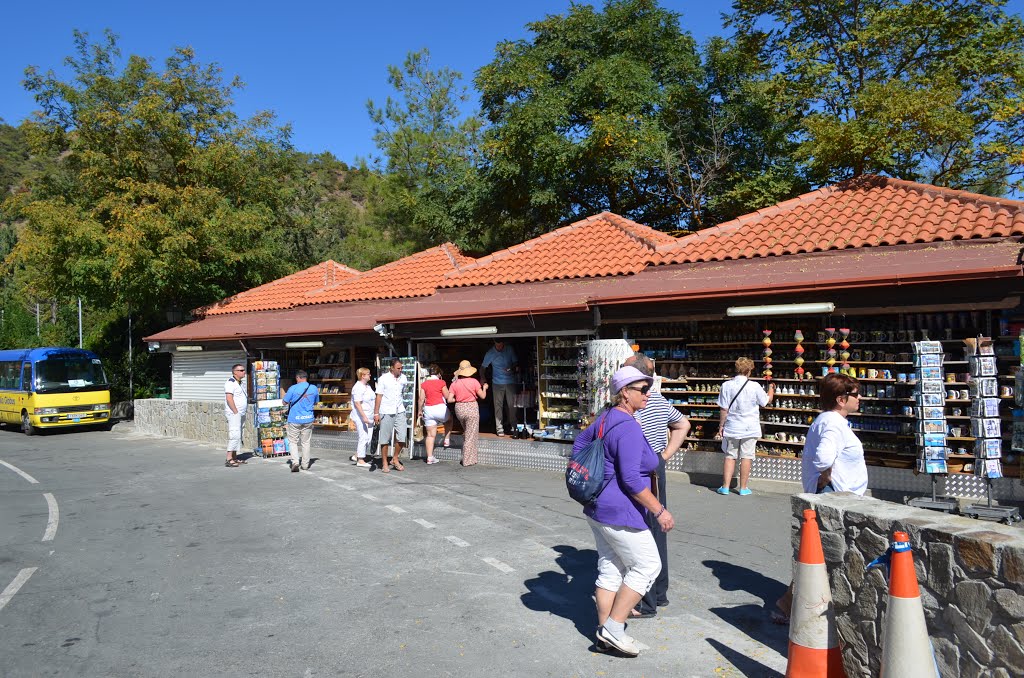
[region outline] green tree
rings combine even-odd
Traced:
[[[658,7],[653,0],[608,1],[601,12],[587,5],[573,5],[566,15],[552,15],[528,25],[533,39],[499,43],[494,60],[479,70],[475,82],[482,95],[482,107],[488,124],[483,147],[488,162],[487,173],[492,196],[519,236],[528,236],[570,220],[606,209],[631,216],[647,224],[672,228],[679,225],[682,209],[664,182],[664,159],[671,142],[672,126],[683,118],[676,113],[690,108],[700,89],[701,66],[694,39],[680,30],[678,15]]]
[[[280,243],[287,196],[282,188],[295,170],[286,128],[274,127],[272,114],[262,113],[242,122],[232,111],[232,94],[240,82],[224,83],[217,65],[201,65],[190,48],[177,48],[158,72],[148,60],[131,55],[121,67],[116,37],[107,31],[101,43],[90,43],[86,34],[75,32],[76,55],[65,60],[73,75],[68,81],[29,67],[24,84],[42,109],[25,125],[34,153],[62,154],[58,166],[29,183],[29,190],[8,200],[8,213],[23,221],[16,246],[6,259],[10,268],[21,268],[27,288],[38,297],[53,298],[83,296],[88,304],[156,315],[169,305],[189,309],[288,273],[288,255]]]
[[[1024,25],[1019,17],[1005,14],[1003,0],[738,0],[727,23],[736,28],[738,40],[771,62],[780,105],[802,117],[795,139],[799,144],[796,158],[806,165],[810,180],[818,185],[868,173],[879,173],[946,186],[999,193],[1024,188],[1024,108],[1019,97],[1024,79]]]
[[[366,104],[376,129],[374,140],[383,157],[375,163],[382,175],[374,217],[376,225],[395,241],[409,239],[418,249],[450,240],[465,249],[479,248],[488,235],[478,217],[482,186],[479,177],[479,143],[481,124],[478,116],[461,114],[460,105],[467,101],[467,90],[461,83],[461,74],[446,68],[431,71],[429,51],[425,49],[407,55],[402,67],[388,67],[388,82],[395,90],[395,97],[388,96],[382,108],[370,100]]]

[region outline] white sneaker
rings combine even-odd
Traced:
[[[597,637],[604,642],[620,652],[626,655],[635,657],[640,653],[640,649],[634,639],[624,633],[621,637],[615,637],[602,626],[597,632]]]
[[[366,459],[360,459],[354,464],[358,467],[362,467],[367,468],[371,466],[371,464],[366,461],[364,460]]]

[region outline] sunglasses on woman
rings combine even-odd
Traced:
[[[651,387],[649,384],[645,384],[645,385],[641,387],[629,386],[627,387],[628,389],[640,392],[643,395],[647,395],[649,392]]]
[[[843,394],[849,397],[853,397],[860,398],[861,395],[859,391],[852,391],[854,392],[850,392]]]

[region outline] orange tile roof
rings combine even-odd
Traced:
[[[440,287],[456,287],[476,285],[486,285],[631,274],[640,271],[650,263],[658,248],[673,245],[677,242],[676,238],[609,212],[603,212],[520,244],[476,260],[473,264],[448,274]]]
[[[462,254],[453,243],[445,244],[422,251],[342,281],[329,288],[309,292],[295,302],[299,305],[415,297],[432,295],[446,274],[471,264],[475,260]]]
[[[679,239],[675,245],[659,248],[659,256],[653,263],[664,264],[728,260],[879,246],[1024,235],[1024,202],[1004,199],[879,176],[865,176],[812,192]]]
[[[340,281],[359,275],[360,271],[340,264],[331,260],[319,264],[265,284],[248,290],[196,311],[197,315],[207,316],[254,311],[285,309],[292,307],[297,299],[307,292],[337,285]]]

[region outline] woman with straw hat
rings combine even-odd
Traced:
[[[468,360],[463,360],[454,374],[457,378],[452,384],[448,392],[447,401],[455,404],[455,413],[464,428],[464,440],[462,448],[462,466],[470,466],[477,463],[477,443],[479,432],[479,408],[476,400],[486,398],[488,385],[481,386],[480,382],[472,376],[478,371]]]

